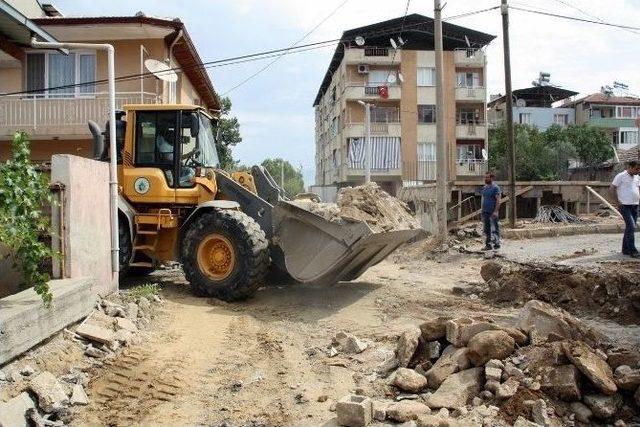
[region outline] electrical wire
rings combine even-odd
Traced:
[[[266,70],[288,53],[285,52],[280,55],[257,71],[238,83],[222,94],[223,97],[228,94],[232,91],[240,87],[248,82]],[[350,0],[344,0],[330,13],[310,30],[299,39],[290,46],[292,48],[296,46],[303,41],[336,13]]]
[[[606,22],[605,21],[599,17],[595,15],[591,14],[580,8],[564,0],[555,0],[556,2],[576,10],[586,16],[597,20],[602,23]],[[636,34],[640,34],[640,32],[628,29],[629,32]]]
[[[400,37],[402,36],[402,31],[404,30],[404,26],[407,14],[409,9],[410,3],[411,0],[407,0],[406,3],[405,10],[403,16],[399,33]],[[392,69],[398,49],[394,49],[394,53],[391,62],[389,71],[387,75],[387,83],[392,73]]]
[[[636,30],[640,31],[640,27],[636,27],[618,24],[601,21],[592,20],[581,18],[564,15],[532,9],[518,7],[516,6],[509,6],[510,9],[512,9],[526,12],[559,18],[581,22],[597,24],[607,26],[624,29],[632,30]]]
[[[443,18],[443,21],[447,21],[461,18],[477,14],[493,10],[499,9],[501,7],[499,6],[494,6],[494,7],[468,12]]]

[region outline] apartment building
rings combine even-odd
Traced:
[[[610,136],[612,144],[618,149],[625,150],[635,147],[638,143],[638,127],[636,121],[640,116],[640,98],[628,96],[616,96],[612,94],[596,93],[579,99],[565,103],[564,107],[575,107],[576,123],[581,124],[586,123],[601,128]]]
[[[107,52],[88,50],[71,50],[68,55],[55,50],[32,49],[25,40],[12,39],[10,35],[3,35],[0,28],[0,51],[3,55],[0,61],[0,160],[8,157],[10,136],[17,130],[25,130],[31,136],[32,160],[47,163],[53,153],[68,153],[87,157],[91,155],[91,136],[86,122],[93,120],[103,127],[108,117],[107,85],[103,83],[78,85],[103,80],[107,77]],[[108,17],[65,17],[51,5],[42,5],[34,0],[13,0],[13,6],[27,15],[31,22],[58,40],[64,42],[110,43],[115,47],[115,78],[148,73],[143,64],[146,59],[156,59],[172,67],[181,68],[176,82],[165,82],[151,75],[135,77],[116,82],[116,108],[135,103],[178,103],[202,105],[215,111],[220,108],[219,100],[205,69],[200,66],[201,60],[184,24],[178,19],[163,19],[147,16],[140,12],[134,16]],[[3,96],[3,94],[25,91],[30,93]]]
[[[365,109],[358,101],[371,103],[372,179],[393,195],[400,186],[435,180],[436,104],[435,78],[434,19],[418,14],[345,31],[331,61],[315,99],[316,186],[342,186],[362,183],[364,178]],[[485,171],[486,163],[482,152],[487,149],[486,104],[486,57],[483,49],[494,36],[444,22],[443,27],[444,60],[445,130],[448,147],[448,164],[451,178],[479,179]]]
[[[535,126],[543,132],[554,124],[564,126],[575,123],[575,111],[573,107],[556,107],[552,105],[578,94],[579,93],[554,86],[534,86],[513,91],[513,122]],[[489,127],[499,127],[506,119],[506,96],[498,95],[489,100],[487,114]]]

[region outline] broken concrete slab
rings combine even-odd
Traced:
[[[356,337],[352,335],[348,335],[343,345],[342,344],[342,349],[345,353],[356,354],[361,353],[367,349],[367,344]]]
[[[64,388],[58,381],[54,375],[47,371],[46,371],[39,374],[29,381],[29,389],[35,393],[38,397],[38,406],[46,412],[53,412],[55,408],[68,404],[68,398]]]
[[[607,362],[610,366],[613,371],[622,365],[626,365],[632,368],[636,368],[640,367],[640,352],[635,351],[631,350],[617,349],[618,350],[611,351],[607,353]]]
[[[74,384],[70,401],[71,405],[88,405],[89,401],[88,397],[85,391],[83,386],[80,384]]]
[[[448,377],[433,394],[428,397],[427,402],[428,406],[432,408],[451,408],[456,409],[466,405],[471,398],[480,392],[483,368],[472,368],[452,374]]]
[[[109,345],[114,341],[114,331],[103,327],[88,323],[83,323],[76,329],[76,333],[81,336],[90,340],[93,341]]]
[[[514,377],[510,377],[503,383],[498,386],[495,392],[496,399],[505,400],[515,395],[517,391],[520,384],[518,380]]]
[[[475,335],[483,331],[499,329],[498,325],[482,320],[478,320],[470,318],[457,318],[448,321],[446,324],[446,339],[452,344],[457,347],[462,347],[466,346],[470,339]]]
[[[412,400],[404,400],[389,405],[386,410],[387,418],[398,422],[405,422],[418,419],[419,416],[423,414],[428,414],[432,412],[428,405]]]
[[[563,366],[553,367],[545,371],[542,376],[541,387],[542,391],[552,396],[568,402],[576,401],[581,399],[580,376],[578,369],[573,365],[561,365]]]
[[[467,347],[457,348],[450,344],[442,353],[441,357],[437,360],[433,366],[427,371],[426,376],[430,387],[435,388],[439,387],[444,380],[452,374],[461,370],[467,369],[470,365],[469,359],[467,357]]]
[[[400,337],[397,344],[396,354],[399,367],[407,367],[416,352],[421,334],[421,330],[416,327],[412,327],[403,332]]]
[[[487,330],[474,335],[469,341],[467,347],[468,349],[467,356],[471,363],[476,366],[481,366],[492,359],[503,359],[509,356],[513,353],[515,346],[515,340],[505,332],[501,330]]]
[[[405,368],[398,368],[395,373],[393,384],[397,387],[404,391],[413,393],[417,393],[426,388],[428,383],[427,379],[422,375],[411,369]]]
[[[136,321],[138,316],[138,305],[133,302],[128,302],[125,308],[126,314],[126,316],[129,320]]]
[[[339,425],[350,427],[362,427],[366,426],[371,422],[373,413],[372,410],[372,401],[367,396],[347,395],[342,398],[337,402],[336,407],[337,421]]]
[[[137,332],[138,330],[137,326],[130,319],[122,317],[118,317],[115,322],[116,330],[126,330],[132,332]]]
[[[594,416],[600,419],[607,419],[613,417],[620,409],[623,403],[622,395],[617,394],[612,395],[585,395],[583,401],[591,410],[593,412]]]
[[[26,414],[29,409],[35,408],[35,404],[27,392],[22,392],[22,393],[6,402],[0,402],[0,426],[7,427],[28,427],[29,425],[27,421]]]
[[[513,425],[513,427],[542,427],[542,426],[521,416],[518,416],[518,417]]]
[[[485,366],[485,377],[486,381],[500,381],[502,376],[502,369],[488,366]]]
[[[537,399],[533,404],[531,408],[532,418],[534,422],[542,426],[549,426],[551,423],[551,421],[548,414],[548,410],[546,402],[544,399]]]
[[[609,365],[592,350],[589,346],[582,342],[577,341],[575,342],[567,342],[563,344],[565,354],[570,361],[574,365],[600,390],[607,395],[613,394],[618,390],[613,378],[613,373]]]
[[[373,401],[372,405],[373,415],[373,419],[379,421],[384,421],[386,418],[386,413],[388,405],[389,404],[385,402]]]
[[[420,326],[422,337],[425,341],[433,341],[441,339],[446,336],[446,322],[452,319],[450,317],[446,316],[437,317],[437,318],[424,321]]]

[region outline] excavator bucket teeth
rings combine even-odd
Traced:
[[[286,268],[289,274],[298,281],[305,283],[327,284],[356,279],[370,267],[380,262],[401,245],[412,240],[418,240],[427,236],[423,229],[400,230],[381,232],[374,232],[365,222],[349,222],[339,223],[327,221],[322,217],[306,210],[295,204],[281,200],[273,208],[274,236],[284,255]]]

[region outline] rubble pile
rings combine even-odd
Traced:
[[[477,283],[460,291],[465,294],[473,294],[494,304],[519,306],[532,299],[537,299],[560,307],[576,315],[591,314],[614,320],[622,324],[640,324],[640,276],[623,270],[602,272],[592,269],[588,271],[575,267],[545,264],[514,265],[489,261],[482,267],[481,273],[485,283]],[[484,274],[492,270],[492,274]]]
[[[361,186],[341,188],[338,194],[336,203],[319,203],[310,199],[293,201],[298,205],[322,217],[328,221],[339,223],[350,222],[366,222],[374,232],[401,230],[420,229],[420,224],[411,214],[406,204],[385,192],[374,181]]]
[[[382,363],[376,372],[377,380],[384,385],[367,397],[361,392],[343,397],[335,406],[338,424],[346,426],[364,426],[375,420],[413,426],[516,426],[520,427],[553,426],[582,426],[598,424],[614,424],[621,427],[636,419],[640,413],[640,352],[612,347],[605,337],[594,331],[574,317],[541,301],[531,300],[520,311],[516,325],[512,327],[498,325],[492,319],[483,317],[463,318],[439,317],[409,328],[399,336],[394,356]]]
[[[29,365],[14,370],[9,366],[0,371],[0,388],[5,387],[10,388],[16,396],[5,402],[0,401],[0,426],[30,425],[60,427],[72,422],[76,407],[87,405],[91,402],[85,390],[91,375],[96,373],[104,364],[113,359],[126,347],[138,344],[142,341],[140,333],[149,323],[154,311],[152,303],[159,304],[163,302],[158,295],[142,296],[134,299],[123,293],[106,299],[98,299],[92,312],[73,331],[68,329],[63,331],[65,341],[71,341],[83,351],[84,358],[76,363],[61,375],[57,376],[47,370],[38,371]]]

